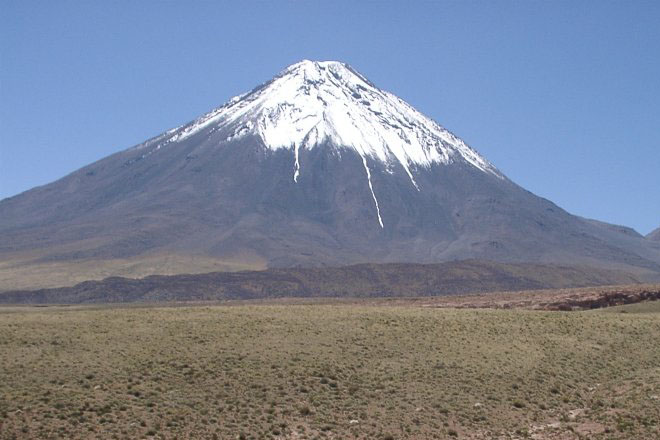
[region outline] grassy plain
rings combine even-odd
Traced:
[[[414,307],[334,304],[300,305],[247,305],[229,306],[155,307],[96,307],[0,308],[0,438],[60,438],[359,439],[509,438],[564,439],[658,439],[660,433],[660,308],[643,304],[588,312],[550,312],[519,310],[463,310]]]

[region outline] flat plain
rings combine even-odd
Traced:
[[[254,304],[179,306],[146,306],[4,307],[0,309],[0,439],[40,438],[379,439],[517,439],[658,439],[660,433],[660,300],[600,310],[572,312],[438,308],[399,304]]]

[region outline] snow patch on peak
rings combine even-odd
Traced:
[[[293,180],[297,183],[300,171],[299,149],[311,149],[328,142],[338,147],[354,149],[359,155],[385,163],[388,170],[396,162],[402,166],[414,187],[420,190],[413,176],[416,168],[439,163],[445,164],[462,160],[484,172],[503,177],[492,165],[461,140],[393,94],[381,90],[347,64],[336,61],[317,61],[303,60],[286,68],[272,80],[246,94],[237,96],[221,107],[205,115],[175,133],[170,140],[180,141],[210,127],[230,129],[228,140],[250,133],[260,137],[266,147],[273,150],[292,149],[294,156]]]
[[[293,72],[302,71],[306,72],[312,75],[316,74],[320,71],[330,68],[340,70],[338,69],[346,68],[351,69],[347,64],[337,61],[316,61],[304,59],[299,62],[293,64],[284,69],[278,76],[282,76]]]

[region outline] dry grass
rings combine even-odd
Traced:
[[[656,439],[660,434],[660,313],[557,312],[490,310],[463,310],[328,304],[324,305],[269,305],[115,308],[0,308],[0,438],[236,438],[345,439],[520,438],[597,438]]]

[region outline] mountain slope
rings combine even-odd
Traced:
[[[649,276],[660,271],[660,248],[642,237],[570,215],[552,203],[520,188],[461,140],[390,93],[381,91],[350,67],[341,63],[304,61],[289,67],[270,81],[194,121],[83,168],[55,182],[0,201],[0,281],[12,282],[12,273],[38,266],[49,280],[48,269],[55,266],[80,276],[81,264],[129,261],[143,274],[164,272],[143,262],[167,257],[176,261],[210,259],[228,267],[273,267],[339,265],[368,262],[433,262],[470,258],[504,261],[553,262],[618,268]]]
[[[658,228],[654,230],[647,235],[646,238],[653,241],[660,242],[660,228]]]

